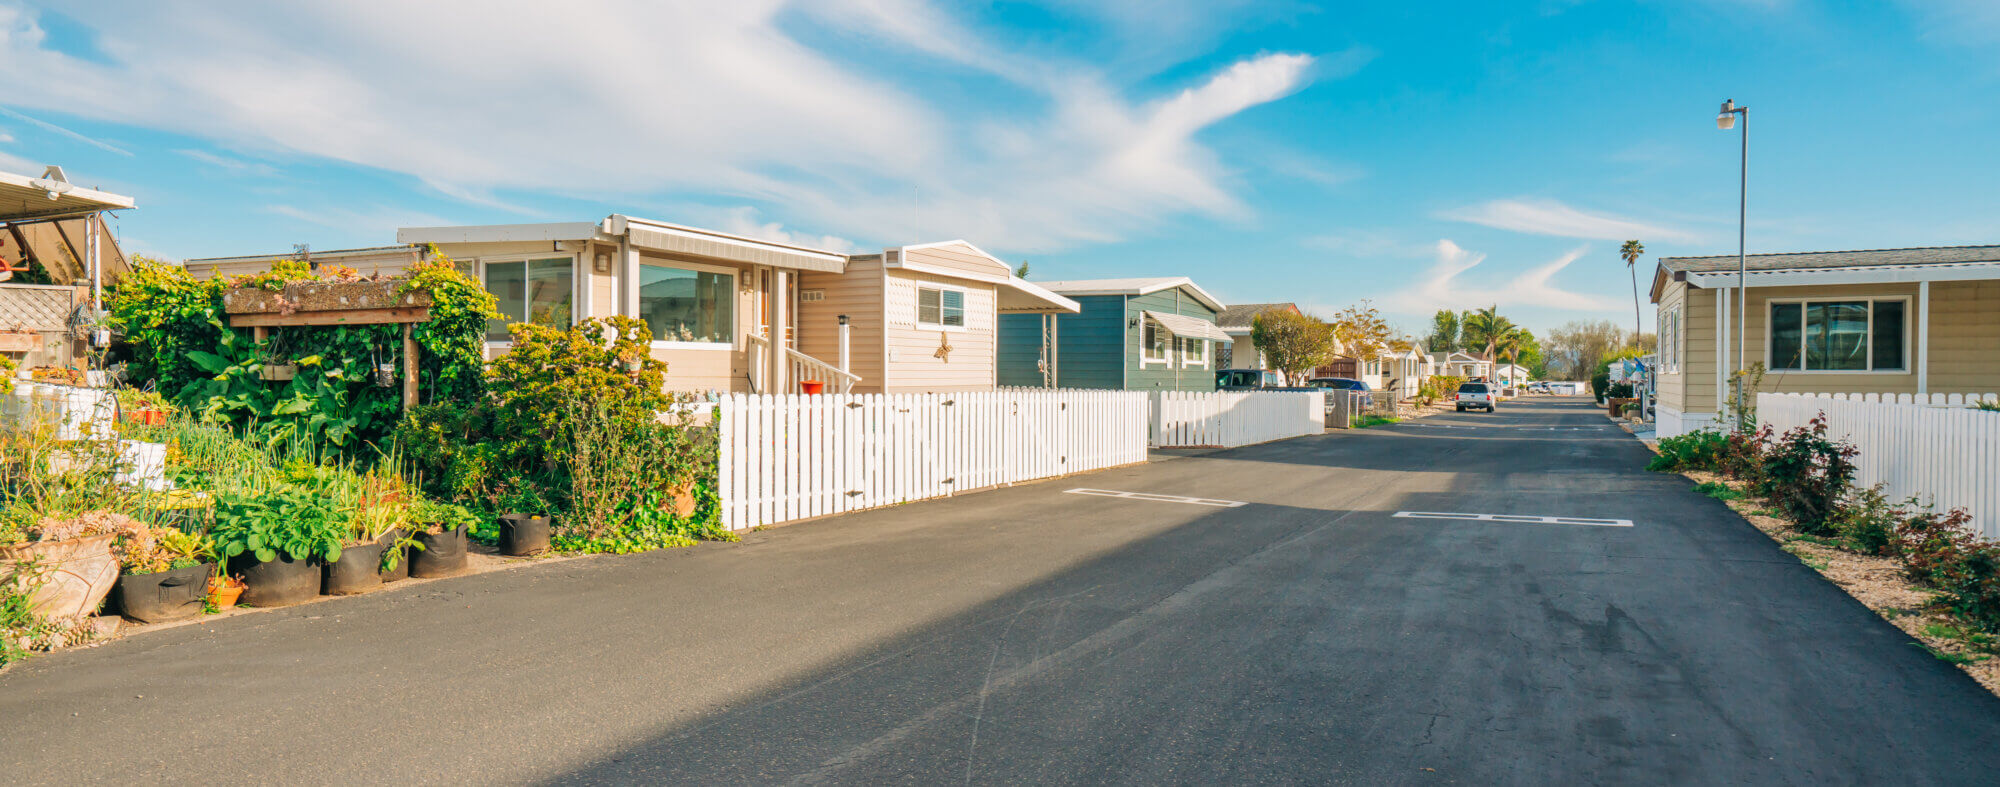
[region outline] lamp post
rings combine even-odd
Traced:
[[[1747,333],[1747,258],[1745,247],[1747,216],[1747,106],[1736,105],[1731,99],[1724,101],[1716,118],[1717,128],[1729,131],[1737,125],[1737,116],[1741,114],[1743,122],[1739,179],[1739,272],[1737,294],[1739,317],[1737,326],[1738,340],[1738,352],[1735,365],[1736,411],[1738,432],[1747,427],[1744,417],[1746,395],[1742,373],[1745,368]]]

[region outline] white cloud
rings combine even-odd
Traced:
[[[1599,240],[1694,241],[1698,238],[1690,233],[1662,226],[1648,224],[1607,213],[1589,213],[1554,200],[1503,199],[1441,213],[1440,218],[1471,223],[1521,233]]]
[[[1619,304],[1612,298],[1565,290],[1553,283],[1555,276],[1584,255],[1587,249],[1579,247],[1547,263],[1531,268],[1497,284],[1465,281],[1464,275],[1485,261],[1487,255],[1466,250],[1448,239],[1436,243],[1434,262],[1414,284],[1383,299],[1384,307],[1393,312],[1422,315],[1441,309],[1461,310],[1491,306],[1582,311],[1601,311],[1616,308]]]
[[[2000,3],[1988,0],[1901,0],[1903,4],[1915,18],[1927,36],[1962,45],[1979,45],[2000,42]]]
[[[272,176],[277,174],[277,170],[267,164],[242,161],[205,151],[192,149],[179,149],[172,152],[237,175]]]
[[[718,230],[747,237],[841,253],[851,253],[856,247],[855,243],[847,239],[830,235],[814,235],[789,231],[779,222],[760,222],[758,209],[748,206],[742,206],[727,211]]]
[[[320,207],[308,210],[292,205],[279,203],[266,206],[267,212],[310,224],[364,236],[376,235],[393,238],[395,230],[402,227],[449,226],[452,222],[426,212],[381,206],[374,206],[366,210],[337,207]]]
[[[25,122],[42,129],[107,151],[128,157],[134,155],[129,151],[64,127],[0,106],[0,114]],[[10,43],[9,38],[0,31],[0,43]],[[0,20],[5,18],[1,15]]]
[[[520,193],[536,193],[622,204],[688,197],[764,204],[788,222],[896,244],[912,238],[969,237],[996,249],[1046,249],[1117,238],[1174,215],[1241,216],[1246,210],[1230,189],[1228,168],[1195,138],[1201,131],[1251,107],[1285,97],[1310,81],[1312,56],[1278,53],[1247,58],[1162,99],[1138,97],[1090,64],[1017,54],[995,33],[965,29],[938,5],[902,0],[677,2],[406,2],[355,0],[226,7],[104,0],[89,15],[102,58],[76,58],[51,48],[32,12],[0,5],[0,73],[8,74],[10,104],[191,135],[246,153],[306,154],[406,174],[456,199],[525,214]],[[1000,75],[1030,94],[1025,101],[925,100],[912,76],[873,67],[870,52],[895,43],[901,50]],[[814,49],[786,31],[803,23],[892,43]]]
[[[32,176],[39,176],[43,167],[21,157],[0,149],[0,170]]]

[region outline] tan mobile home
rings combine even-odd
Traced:
[[[1729,396],[1729,376],[1738,366],[1762,362],[1768,369],[1759,391],[1893,394],[1982,393],[2000,391],[2000,245],[1751,255],[1747,257],[1747,326],[1738,313],[1738,259],[1735,255],[1659,259],[1651,291],[1657,309],[1660,341],[1657,378],[1659,434],[1666,437],[1714,424]]]

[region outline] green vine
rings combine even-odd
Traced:
[[[415,326],[414,337],[423,350],[420,366],[420,390],[429,401],[477,401],[485,393],[485,332],[489,320],[500,318],[495,297],[433,246],[425,260],[411,265],[400,292],[425,291],[432,297],[429,320]]]

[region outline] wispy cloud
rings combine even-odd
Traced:
[[[759,220],[759,210],[750,206],[740,206],[726,212],[719,230],[748,237],[848,254],[856,248],[856,244],[848,239],[830,235],[818,235],[789,231],[779,222],[764,222]]]
[[[913,0],[605,2],[592,14],[550,5],[499,14],[473,0],[412,4],[379,0],[322,0],[265,6],[252,15],[233,8],[100,0],[90,18],[105,59],[76,58],[50,45],[33,12],[0,5],[0,72],[9,75],[8,103],[186,134],[238,151],[302,154],[405,174],[461,201],[525,214],[518,193],[617,202],[697,201],[764,205],[787,222],[890,243],[921,237],[973,237],[995,249],[1042,250],[1116,239],[1177,215],[1244,216],[1229,166],[1197,137],[1215,124],[1366,63],[1366,53],[1329,56],[1321,74],[1312,55],[1279,52],[1246,57],[1163,93],[1131,87],[1142,81],[1047,50],[1022,54],[1002,33],[967,28],[951,4]],[[1031,100],[970,103],[925,95],[926,80],[853,62],[852,51],[817,48],[793,32],[801,23],[896,42],[903,55],[995,74],[1014,84]],[[589,57],[546,44],[551,40],[589,41]]]
[[[255,162],[247,162],[196,149],[176,149],[174,153],[234,174],[268,177],[278,174],[276,169],[267,164]]]
[[[1440,218],[1471,223],[1520,233],[1601,240],[1695,241],[1698,236],[1685,231],[1638,221],[1613,214],[1586,212],[1555,200],[1539,199],[1502,199],[1440,213]]]
[[[50,132],[123,156],[134,156],[132,152],[61,126],[26,115],[0,105],[0,115],[8,116]],[[6,37],[0,35],[0,42],[7,41]]]
[[[349,233],[372,234],[392,238],[396,228],[418,226],[450,226],[452,222],[426,212],[382,206],[374,206],[366,210],[336,207],[320,207],[309,210],[292,205],[279,203],[266,206],[267,212],[310,224]]]
[[[1582,311],[1602,311],[1618,307],[1614,298],[1562,289],[1554,281],[1557,275],[1584,256],[1588,249],[1580,247],[1498,283],[1467,281],[1464,276],[1485,261],[1487,255],[1466,250],[1447,238],[1435,244],[1433,264],[1410,286],[1384,298],[1383,303],[1390,311],[1420,315],[1443,309],[1461,310],[1489,306]]]

